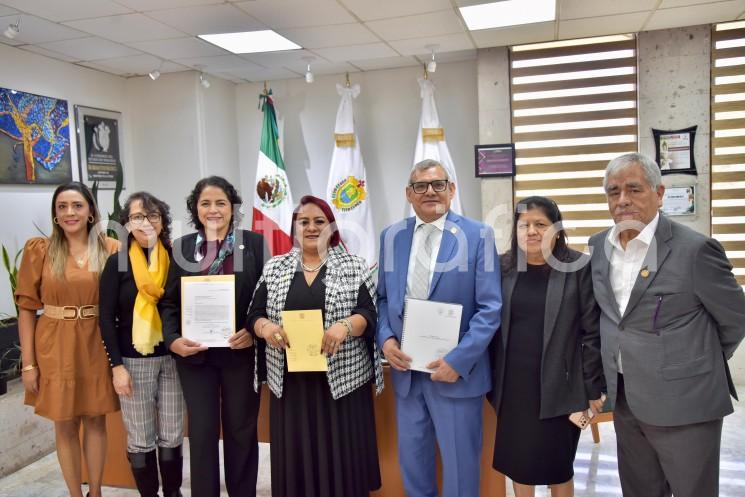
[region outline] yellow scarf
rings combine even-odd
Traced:
[[[133,346],[140,353],[144,355],[153,354],[155,345],[163,341],[162,324],[157,307],[157,303],[163,294],[170,261],[167,250],[158,239],[156,247],[152,250],[149,267],[143,250],[136,241],[132,241],[129,251],[129,256],[135,281],[138,291],[133,310],[132,334]]]

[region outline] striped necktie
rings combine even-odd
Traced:
[[[419,249],[415,255],[414,260],[414,268],[412,272],[409,296],[413,298],[422,299],[427,299],[429,295],[430,277],[430,267],[432,258],[434,235],[437,228],[431,224],[422,224],[418,227],[420,238]]]

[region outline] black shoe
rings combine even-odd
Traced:
[[[157,465],[156,454],[156,450],[145,453],[132,453],[128,452],[128,457],[137,488],[141,497],[158,497],[158,490],[159,486]]]
[[[158,456],[162,485],[163,497],[182,497],[180,490],[182,483],[182,469],[183,465],[182,446],[178,446],[173,448],[158,447]]]

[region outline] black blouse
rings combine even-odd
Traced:
[[[153,354],[141,355],[134,347],[132,343],[132,325],[134,304],[138,292],[134,278],[127,250],[123,249],[109,257],[100,278],[99,301],[99,323],[102,336],[109,358],[110,367],[114,367],[123,364],[122,357],[137,358],[163,356],[168,353],[162,341],[156,345]],[[118,269],[120,260],[126,264],[126,270],[121,273]]]
[[[295,273],[288,292],[284,309],[289,310],[321,309],[325,321],[325,296],[326,286],[324,282],[326,270],[325,265],[310,285],[308,285],[303,272],[299,269]],[[363,283],[359,288],[356,305],[352,310],[352,314],[358,314],[365,318],[367,325],[362,336],[371,340],[374,336],[377,320],[377,315],[374,303],[367,288]],[[253,331],[255,323],[258,319],[267,317],[266,306],[268,295],[266,283],[262,282],[255,294],[248,315],[249,330]]]

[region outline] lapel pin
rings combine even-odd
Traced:
[[[640,276],[643,278],[648,278],[650,274],[650,272],[646,265],[645,267],[644,266],[640,271]]]
[[[458,230],[456,227],[452,227],[451,226],[450,231],[453,235],[457,234]]]
[[[239,249],[243,250],[245,247],[242,243],[240,246],[239,244]]]

